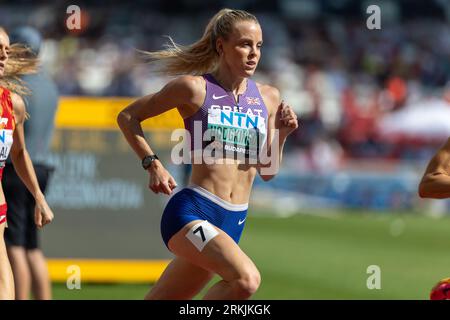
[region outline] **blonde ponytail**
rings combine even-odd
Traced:
[[[166,49],[154,52],[150,52],[140,51],[152,62],[163,62],[157,71],[169,75],[177,75],[186,74],[199,75],[213,71],[216,67],[219,55],[216,50],[216,40],[220,37],[226,39],[232,31],[233,25],[237,22],[250,20],[258,23],[257,19],[254,15],[242,10],[222,9],[215,15],[210,20],[201,39],[191,45],[183,46],[176,44],[170,36],[168,38],[170,42],[166,45]]]
[[[30,93],[29,89],[25,86],[24,82],[20,78],[20,76],[28,74],[36,73],[38,69],[38,58],[34,55],[30,49],[20,44],[14,44],[10,46],[10,51],[6,65],[4,75],[0,79],[0,86],[5,88],[22,96]],[[0,27],[0,32],[7,34],[4,28]]]

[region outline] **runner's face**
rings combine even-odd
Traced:
[[[218,49],[222,54],[224,61],[235,75],[244,77],[248,77],[252,76],[256,69],[261,55],[262,37],[262,31],[260,25],[253,21],[242,21],[235,24],[232,31],[227,40],[220,41],[218,45]]]
[[[5,72],[6,64],[7,63],[10,49],[10,44],[8,35],[2,30],[0,28],[0,76],[3,76]]]

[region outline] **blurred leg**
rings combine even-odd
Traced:
[[[30,269],[32,281],[32,290],[34,299],[39,300],[50,300],[52,297],[51,286],[51,282],[49,276],[47,264],[44,255],[40,249],[33,249],[31,250],[27,250],[27,254],[28,264]]]
[[[34,221],[34,213],[35,201],[31,194],[29,194],[26,210],[25,228],[23,232],[25,239],[26,255],[31,277],[31,288],[34,299],[39,300],[49,300],[52,298],[51,285],[46,259],[39,245],[38,231]],[[35,170],[41,190],[45,193],[49,176],[49,171],[47,167],[35,164]]]
[[[0,225],[0,300],[14,300],[14,280],[5,245],[3,238],[5,226],[5,222]]]
[[[177,257],[171,261],[155,285],[151,289],[144,299],[149,300],[184,300],[191,299],[197,295],[210,280],[214,274],[210,272],[192,264],[184,259]]]
[[[31,284],[30,272],[28,267],[25,248],[25,233],[27,214],[27,209],[29,206],[29,199],[32,198],[22,181],[17,175],[13,166],[6,166],[4,169],[2,183],[6,201],[8,205],[8,210],[7,217],[8,227],[4,231],[4,239],[15,283],[15,298],[19,300],[25,300],[29,299],[29,295]]]
[[[10,261],[14,279],[15,287],[15,298],[18,300],[28,300],[31,286],[31,278],[30,271],[28,267],[28,263],[26,255],[25,247],[15,246],[8,246],[7,249],[8,256]]]

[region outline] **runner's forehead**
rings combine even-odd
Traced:
[[[2,46],[9,47],[10,45],[9,37],[8,36],[4,30],[0,29],[0,45]]]
[[[233,28],[232,35],[235,39],[243,39],[245,38],[257,41],[257,42],[262,41],[262,32],[261,28],[259,24],[253,21],[242,21],[236,23]]]

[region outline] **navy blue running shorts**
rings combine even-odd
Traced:
[[[248,209],[248,204],[233,204],[222,199],[214,194],[199,186],[195,185],[191,185],[181,190],[172,196],[166,206],[161,219],[161,232],[164,243],[168,248],[168,243],[172,236],[184,227],[188,223],[194,220],[205,220],[224,231],[238,244],[244,227]]]

